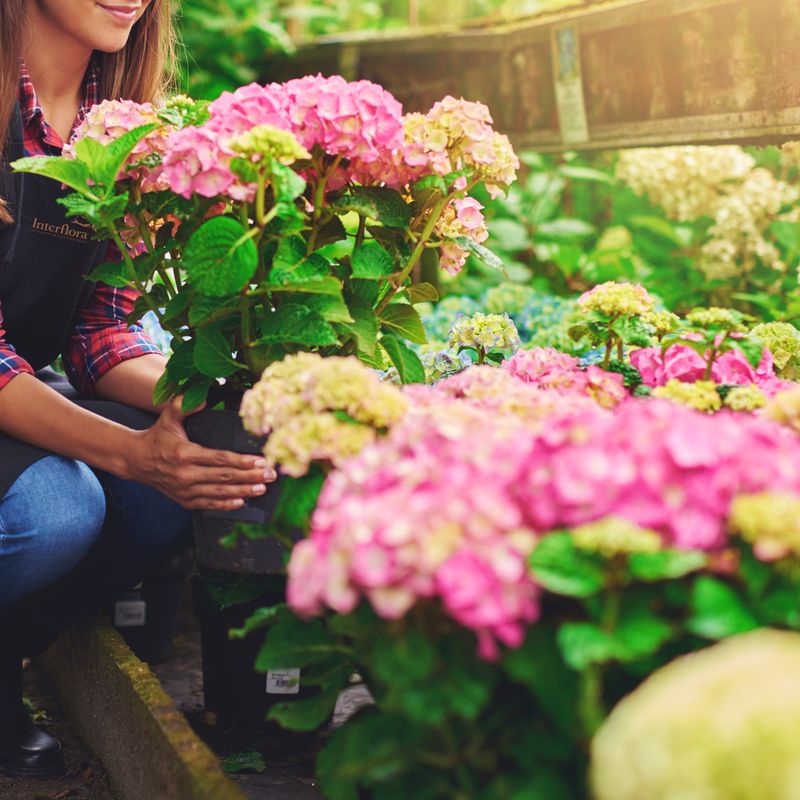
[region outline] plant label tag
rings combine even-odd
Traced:
[[[289,668],[291,669],[269,671],[267,674],[266,687],[266,693],[271,694],[298,694],[300,690],[300,674],[301,670],[298,668]]]
[[[146,621],[146,602],[142,600],[122,600],[116,602],[114,608],[114,624],[118,627],[140,627],[145,625]]]

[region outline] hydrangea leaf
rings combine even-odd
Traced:
[[[394,303],[387,306],[380,315],[380,324],[401,337],[416,344],[427,344],[427,338],[422,320],[414,307],[408,304],[400,303]]]
[[[261,334],[259,340],[259,344],[274,344],[289,343],[310,346],[325,346],[337,344],[337,339],[334,329],[317,313],[305,306],[293,303],[284,305],[261,321]]]
[[[258,267],[258,254],[256,246],[251,239],[245,239],[246,232],[240,222],[229,217],[219,216],[206,221],[192,236],[183,251],[183,266],[193,286],[203,294],[213,297],[223,297],[239,293],[249,282]]]
[[[337,213],[353,211],[364,217],[377,221],[388,227],[397,228],[407,228],[412,218],[412,210],[400,193],[393,189],[386,187],[355,187],[352,192],[339,200],[334,205],[334,209]]]
[[[401,380],[404,384],[425,382],[425,370],[418,356],[401,340],[392,334],[386,334],[381,338],[380,343],[392,364],[397,370]]]
[[[732,587],[715,578],[704,576],[697,580],[693,588],[691,600],[692,615],[687,622],[686,628],[701,637],[717,640],[758,628],[758,620],[742,599]]]
[[[352,272],[354,277],[364,279],[382,279],[394,272],[394,261],[389,252],[376,242],[366,242],[354,250],[352,257]]]
[[[559,532],[542,537],[531,557],[530,563],[537,581],[548,590],[558,594],[574,597],[589,597],[604,589],[606,579],[601,560],[598,556],[583,552],[576,548],[569,533]]]
[[[504,273],[506,272],[505,266],[501,258],[494,253],[488,248],[466,236],[459,236],[451,241],[463,250],[467,251],[472,255],[491,268]]]
[[[14,171],[39,175],[50,178],[68,186],[81,194],[96,198],[96,194],[88,184],[91,175],[86,165],[77,161],[70,161],[62,158],[42,156],[25,157],[15,161],[11,164]]]
[[[231,344],[218,325],[209,325],[197,330],[196,341],[193,353],[195,367],[203,374],[212,378],[228,377],[244,367],[234,360],[231,354],[232,350]]]
[[[287,702],[276,703],[270,710],[266,718],[278,722],[282,727],[292,731],[307,732],[316,730],[331,718],[342,687],[333,685],[310,697]]]
[[[688,551],[664,550],[659,552],[649,553],[635,553],[630,555],[628,562],[629,573],[633,579],[649,582],[676,579],[703,568],[708,562],[707,555],[699,551]]]

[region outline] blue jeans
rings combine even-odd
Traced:
[[[41,459],[23,472],[0,502],[0,638],[10,622],[22,629],[30,623],[29,614],[54,635],[80,617],[110,599],[116,593],[137,584],[191,538],[191,514],[153,488],[91,469],[83,463],[54,455]],[[48,639],[45,632],[41,638],[31,631],[31,641]]]

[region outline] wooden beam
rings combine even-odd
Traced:
[[[401,100],[407,110],[426,110],[446,93],[484,102],[491,108],[498,129],[509,134],[517,146],[549,151],[695,143],[774,143],[800,138],[800,2],[796,0],[610,0],[596,4],[491,27],[433,31],[417,35],[388,36],[371,33],[329,39],[302,49],[297,59],[280,67],[280,78],[313,72],[345,74],[348,78],[366,78],[383,84]]]

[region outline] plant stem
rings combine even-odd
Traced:
[[[429,240],[444,209],[451,199],[449,195],[441,198],[434,204],[429,217],[420,237],[406,265],[398,277],[393,288],[388,291],[376,309],[376,315],[379,316],[388,305],[391,300],[403,286],[423,252],[427,241]]]
[[[327,183],[341,163],[344,158],[340,155],[335,158],[327,172],[322,174],[314,192],[314,208],[312,214],[312,229],[309,238],[307,249],[307,254],[310,255],[315,248],[319,230],[319,224],[324,206],[325,190]]]
[[[614,343],[614,335],[609,331],[609,337],[606,343],[606,346],[603,363],[603,368],[607,370],[610,364]]]
[[[363,242],[365,237],[366,227],[366,217],[359,215],[359,222],[358,229],[356,235],[355,241],[354,248],[358,248]]]

